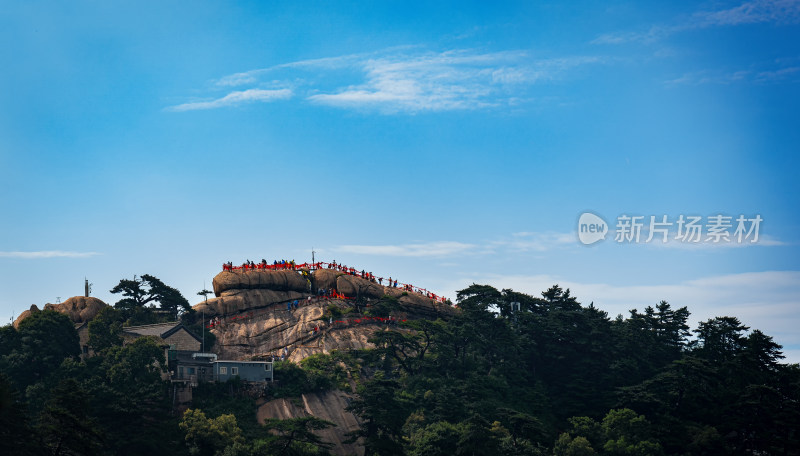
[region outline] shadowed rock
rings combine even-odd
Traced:
[[[258,309],[281,303],[288,301],[304,299],[309,294],[296,291],[279,291],[267,289],[228,289],[223,292],[221,296],[193,306],[194,310],[198,312],[203,312],[207,318],[217,316],[222,316],[239,312],[243,312],[252,309]]]

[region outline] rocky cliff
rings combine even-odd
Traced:
[[[202,312],[217,340],[212,350],[222,359],[245,359],[283,356],[295,363],[313,354],[342,350],[372,348],[368,340],[375,331],[401,327],[397,324],[404,320],[447,318],[457,313],[457,309],[418,293],[381,285],[375,281],[331,269],[303,270],[238,270],[221,272],[213,280],[214,298],[194,306],[195,311]],[[317,432],[324,440],[333,443],[332,454],[359,455],[365,453],[362,445],[345,443],[347,433],[359,427],[358,419],[345,408],[353,396],[351,392],[333,391],[302,395],[301,401],[278,399],[260,405],[257,419],[276,418],[284,419],[311,415],[336,423],[335,427]]]
[[[290,360],[298,361],[314,353],[327,353],[333,350],[366,348],[371,345],[366,341],[374,331],[395,323],[399,320],[445,317],[455,314],[455,308],[420,294],[382,285],[360,277],[329,269],[321,269],[313,271],[277,270],[223,271],[212,280],[216,297],[193,307],[204,314],[207,321],[211,321],[217,340],[214,350],[222,359],[245,359],[257,356],[274,355],[279,357],[284,353]],[[366,318],[364,312],[377,303],[388,300],[392,303],[391,320]],[[296,300],[298,307],[287,306]]]

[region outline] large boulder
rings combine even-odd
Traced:
[[[309,291],[309,281],[297,271],[291,270],[251,270],[246,272],[239,270],[233,272],[224,271],[216,275],[212,281],[214,292],[217,297],[222,296],[225,291],[232,290],[259,289],[265,289],[279,291],[290,291],[305,292]]]
[[[316,288],[333,288],[348,297],[358,297],[372,299],[379,299],[386,295],[396,298],[403,309],[410,312],[423,315],[432,318],[451,316],[457,312],[452,306],[442,303],[418,293],[406,291],[400,288],[387,287],[360,277],[332,270],[324,269],[315,271],[313,275]]]
[[[373,298],[378,299],[382,297],[386,294],[386,289],[382,286],[363,278],[356,276],[343,274],[336,277],[336,284],[335,288],[341,293],[349,297],[356,297]]]
[[[70,298],[59,304],[46,303],[43,310],[53,310],[67,315],[75,323],[82,323],[90,321],[104,308],[109,306],[101,300],[94,297],[76,296]],[[25,311],[17,318],[13,324],[16,329],[20,322],[32,314],[40,311],[36,305],[32,305],[30,309]]]
[[[401,308],[411,313],[434,319],[440,317],[446,318],[455,315],[458,311],[456,308],[444,303],[439,302],[416,293],[409,293],[397,288],[387,288],[387,294],[397,298]]]
[[[29,310],[26,310],[21,313],[13,323],[13,328],[17,329],[20,323],[31,315],[37,313],[41,311],[35,304],[32,304]]]
[[[310,280],[300,272],[292,270],[251,270],[246,272],[239,270],[233,272],[223,271],[213,279],[213,286],[216,298],[193,306],[196,311],[203,312],[208,316],[222,316],[248,310],[261,308],[297,299],[301,300],[321,289],[327,290],[332,289],[350,298],[380,299],[387,295],[397,298],[402,310],[430,318],[445,317],[455,314],[456,310],[447,304],[441,303],[420,294],[382,285],[361,277],[330,269],[319,269],[310,273]]]
[[[312,272],[314,291],[321,289],[326,289],[336,288],[337,278],[347,274],[331,269],[319,269]]]
[[[279,356],[286,350],[289,360],[298,361],[316,353],[327,353],[333,350],[361,349],[373,346],[368,340],[377,329],[395,327],[396,321],[447,318],[457,313],[457,309],[418,293],[385,286],[361,277],[329,269],[318,269],[307,275],[297,271],[288,270],[274,271],[222,272],[215,277],[213,283],[216,297],[195,305],[193,310],[204,313],[206,321],[213,319],[212,331],[217,337],[215,352],[223,358],[240,359],[267,354]],[[398,305],[392,309],[393,323],[360,314],[387,295],[395,299]],[[313,291],[333,289],[345,297],[318,296],[310,291],[308,277]],[[285,303],[299,300],[299,307],[288,310]],[[333,308],[339,308],[340,317],[335,317]]]
[[[103,309],[108,306],[104,301],[94,297],[76,296],[70,298],[59,304],[46,304],[43,310],[55,310],[69,316],[74,323],[81,323],[90,321]]]

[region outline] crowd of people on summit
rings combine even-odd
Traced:
[[[432,293],[425,289],[408,284],[399,283],[398,280],[389,277],[388,280],[382,277],[376,277],[372,272],[368,272],[362,269],[360,272],[355,268],[341,264],[337,264],[335,260],[330,263],[322,262],[298,264],[293,260],[275,260],[271,265],[263,258],[259,264],[248,260],[240,266],[234,266],[230,261],[223,264],[223,271],[232,272],[246,272],[252,270],[304,270],[331,269],[364,279],[382,286],[385,279],[386,281],[386,286],[392,288],[400,288],[407,292],[417,293],[439,302],[446,302],[445,298]]]

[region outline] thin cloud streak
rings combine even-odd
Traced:
[[[99,252],[85,252],[61,251],[55,250],[57,251],[0,251],[0,258],[34,259],[59,258],[84,258],[101,255]]]
[[[578,238],[576,233],[572,232],[568,233],[548,232],[543,233],[537,232],[519,232],[512,234],[512,238],[509,240],[496,241],[490,244],[497,247],[503,247],[518,252],[525,252],[529,251],[542,252],[568,247],[574,247],[578,246]]]
[[[525,252],[530,251],[543,252],[568,247],[577,247],[578,243],[575,233],[563,233],[549,232],[545,233],[531,232],[514,233],[510,238],[480,243],[465,243],[453,241],[446,241],[393,245],[345,245],[332,248],[333,252],[373,255],[405,257],[437,257],[458,254],[487,255],[503,251]]]
[[[349,55],[311,59],[276,65],[270,67],[258,69],[237,73],[223,77],[216,82],[216,86],[231,87],[256,83],[258,82],[260,77],[269,73],[284,69],[300,68],[337,69],[349,67],[362,60],[371,56],[373,54],[353,54]]]
[[[664,81],[664,84],[669,87],[686,85],[693,86],[697,86],[707,84],[726,85],[745,82],[750,82],[758,84],[766,84],[790,82],[795,82],[800,80],[800,66],[795,65],[791,66],[741,70],[722,72],[715,72],[708,70],[687,73],[677,78]]]
[[[510,94],[521,87],[556,78],[571,68],[601,61],[596,57],[579,57],[550,59],[534,61],[523,51],[475,54],[464,51],[451,51],[440,53],[431,53],[419,56],[393,56],[362,62],[362,69],[365,73],[365,81],[331,93],[314,94],[308,97],[311,102],[342,108],[375,109],[385,113],[406,112],[469,110],[495,107],[512,104],[516,98]]]
[[[622,44],[632,42],[639,42],[648,44],[665,38],[671,35],[685,31],[712,27],[733,26],[748,24],[771,23],[782,25],[797,24],[800,20],[800,0],[753,0],[729,9],[714,11],[700,11],[693,14],[685,23],[668,25],[654,25],[644,32],[619,32],[602,34],[590,43],[595,44]]]
[[[754,1],[746,2],[736,7],[718,11],[697,13],[693,18],[702,26],[720,26],[761,23],[794,24],[800,22],[800,1],[794,0],[756,0]]]
[[[331,249],[336,252],[343,253],[389,256],[410,257],[433,257],[467,253],[477,248],[477,245],[449,241],[435,242],[415,244],[391,245],[344,245]]]
[[[662,242],[655,238],[649,243],[644,244],[655,248],[662,248],[692,250],[723,249],[757,247],[770,247],[785,246],[789,244],[767,235],[761,235],[755,243],[750,240],[745,240],[738,242],[734,236],[731,236],[728,241],[722,240],[719,242],[713,242],[706,240],[702,242],[684,242],[676,240],[672,238],[666,242]]]
[[[603,62],[603,58],[592,56],[575,56],[541,59],[532,58],[527,51],[476,52],[470,49],[458,49],[439,52],[426,52],[417,45],[391,48],[372,53],[337,56],[291,62],[228,75],[215,82],[217,89],[222,88],[265,85],[296,88],[298,96],[313,104],[339,108],[377,111],[383,114],[428,112],[482,109],[516,105],[527,100],[525,91],[535,84],[564,77],[568,71],[581,66]],[[185,111],[233,106],[252,101],[271,101],[296,95],[288,89],[272,91],[253,88],[232,92],[223,97],[208,101],[192,102],[170,107],[169,111]]]
[[[331,248],[331,252],[398,257],[437,257],[458,254],[467,255],[489,255],[501,252],[547,252],[558,250],[584,248],[580,243],[576,232],[517,232],[508,237],[492,240],[473,243],[466,243],[450,241],[405,244],[369,245],[344,245]],[[747,241],[740,243],[733,240],[717,243],[707,242],[689,243],[677,241],[673,239],[665,243],[655,240],[648,243],[642,242],[636,246],[643,248],[701,250],[758,247],[785,246],[789,244],[763,234],[756,243]],[[614,241],[613,235],[604,243],[615,244],[628,244]],[[642,240],[647,239],[647,233],[643,232]]]
[[[248,90],[231,92],[223,97],[210,101],[186,103],[170,107],[167,110],[179,112],[197,110],[215,109],[217,108],[241,105],[241,104],[255,102],[270,102],[278,100],[291,98],[292,94],[292,90],[288,89],[262,90],[264,89],[250,89]]]

